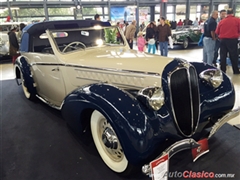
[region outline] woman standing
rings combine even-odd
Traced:
[[[9,53],[11,57],[12,55],[12,63],[14,64],[16,60],[19,55],[18,51],[19,49],[19,45],[18,40],[16,34],[17,29],[16,27],[12,27],[9,33],[8,32],[9,40]]]

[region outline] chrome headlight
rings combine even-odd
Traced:
[[[204,80],[213,87],[216,88],[220,86],[223,81],[223,76],[221,70],[217,69],[210,69],[206,70],[200,73],[200,78]]]
[[[179,39],[181,37],[178,35],[176,35],[176,39]]]
[[[149,88],[145,88],[138,93],[139,97],[144,98],[144,100],[148,107],[150,107],[152,109],[157,111],[158,110],[163,106],[164,102],[164,93],[162,89],[163,88],[157,87],[147,87]]]

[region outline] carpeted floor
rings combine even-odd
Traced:
[[[97,152],[93,143],[85,141],[76,137],[66,125],[59,112],[38,101],[34,103],[25,99],[21,87],[17,86],[14,80],[8,80],[6,81],[0,81],[0,137],[0,179],[3,180],[121,180],[126,179],[112,172],[105,166]],[[231,173],[235,174],[235,180],[240,179],[240,130],[227,124],[220,130],[210,141],[210,152],[202,157],[193,164],[190,151],[186,151],[179,153],[170,160],[169,172],[175,172],[191,171],[198,172]],[[151,179],[140,174],[134,174],[134,179]],[[176,178],[180,180],[184,178]],[[220,178],[223,180],[226,178]]]

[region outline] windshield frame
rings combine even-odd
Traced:
[[[115,32],[119,33],[120,36],[122,40],[121,43],[107,43],[106,41],[101,45],[90,46],[86,46],[86,49],[84,49],[84,51],[86,50],[100,48],[107,47],[125,47],[127,44],[127,42],[123,33],[121,29],[117,26],[109,26],[105,27],[99,26],[96,26],[92,27],[85,27],[81,28],[63,29],[56,29],[58,30],[53,29],[49,30],[49,35],[50,33],[51,38],[53,41],[55,46],[59,53],[63,54],[67,54],[74,53],[80,50],[80,49],[73,50],[66,52],[68,51],[62,52],[62,50],[60,48],[59,44],[57,43],[57,39],[62,37],[54,37],[54,35],[52,34],[59,32],[63,32],[67,33],[73,31],[78,31],[79,33],[82,31],[87,31],[102,30],[107,29],[118,30]],[[67,37],[63,37],[61,38],[65,38]],[[102,38],[107,38],[105,37],[104,37]],[[66,46],[68,45],[67,43]],[[74,42],[73,40],[72,42]]]

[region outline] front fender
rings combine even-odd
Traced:
[[[157,144],[156,142],[153,142],[156,135],[157,134],[153,132],[159,131],[159,123],[155,128],[150,124],[151,120],[150,116],[152,116],[152,121],[159,122],[156,115],[153,110],[148,110],[149,115],[145,115],[147,110],[143,110],[143,108],[137,99],[130,94],[126,91],[122,90],[110,85],[104,84],[92,84],[78,89],[73,92],[67,96],[62,107],[62,113],[64,118],[73,130],[78,133],[83,131],[81,121],[82,121],[81,116],[85,109],[90,109],[97,110],[103,114],[107,119],[110,123],[114,129],[118,137],[128,161],[134,164],[138,164],[142,160],[146,159],[153,150],[153,146]]]
[[[31,73],[30,66],[31,68],[30,64],[29,64],[24,56],[19,56],[21,57],[18,57],[15,63],[15,75],[16,80],[21,78],[20,73],[22,73],[24,79],[24,83],[25,87],[27,87],[29,93],[32,94],[36,94],[36,88],[34,86],[34,81]]]

